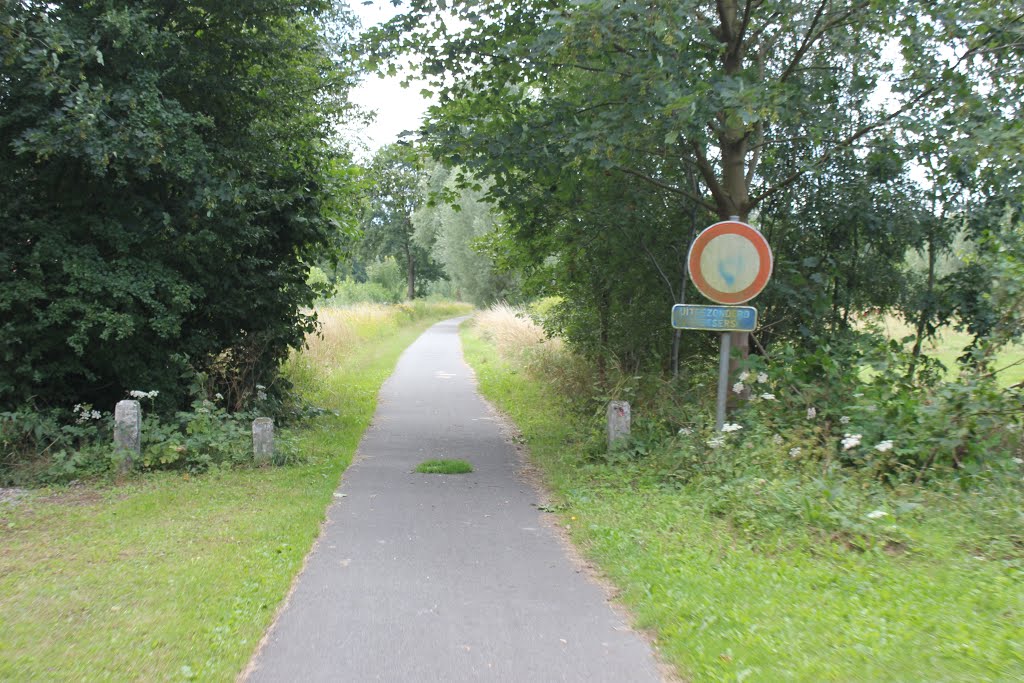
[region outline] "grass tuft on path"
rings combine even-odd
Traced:
[[[436,459],[424,461],[415,467],[415,472],[427,474],[460,474],[471,473],[473,469],[472,465],[468,462],[464,460],[454,459]]]
[[[311,340],[311,350],[288,361],[287,373],[312,402],[334,411],[292,434],[306,461],[296,466],[260,469],[216,469],[202,476],[162,473],[149,474],[122,485],[93,484],[32,491],[11,502],[0,502],[0,680],[22,681],[163,680],[231,681],[245,667],[315,539],[334,490],[374,412],[379,387],[390,374],[402,350],[433,322],[468,312],[466,306],[416,304],[393,307],[364,307],[320,312],[327,321],[324,338]]]

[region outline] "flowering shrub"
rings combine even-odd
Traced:
[[[88,404],[77,404],[69,411],[38,411],[31,407],[0,413],[0,484],[55,483],[109,474],[116,469],[117,461],[112,444],[112,413],[98,411]],[[227,410],[222,396],[215,394],[214,399],[196,398],[190,410],[177,412],[173,417],[161,417],[144,406],[145,423],[142,435],[142,457],[135,465],[144,469],[185,469],[192,472],[202,471],[214,466],[252,463],[251,420],[256,416],[254,412],[232,413]],[[290,443],[279,435],[275,444],[277,465],[295,459],[295,452]],[[159,392],[134,390],[127,394],[134,398],[153,400]],[[262,409],[273,408],[271,399],[264,398]]]
[[[910,474],[919,479],[937,467],[961,469],[970,472],[1021,452],[1021,390],[1000,388],[992,375],[966,369],[957,380],[941,381],[936,368],[917,359],[918,373],[911,372],[913,358],[898,345],[868,333],[810,351],[789,346],[773,349],[770,361],[752,355],[738,379],[739,394],[751,377],[758,377],[748,400],[735,417],[740,424],[757,423],[779,435],[810,428],[814,432],[813,451],[819,458],[838,458],[843,464],[866,468],[881,476]],[[794,457],[805,454],[799,449]]]
[[[40,411],[31,406],[26,406],[16,411],[0,412],[0,483],[22,483],[26,480],[57,481],[105,471],[112,467],[112,451],[109,447],[112,438],[110,414],[100,412],[88,404],[77,404],[69,413],[59,410]],[[31,471],[15,472],[27,452],[34,455]]]

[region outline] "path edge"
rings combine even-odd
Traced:
[[[474,390],[497,424],[506,443],[515,451],[518,463],[517,477],[534,491],[539,502],[537,512],[539,521],[555,538],[572,567],[600,590],[605,602],[626,629],[641,638],[650,650],[657,672],[663,683],[690,683],[688,679],[681,677],[675,666],[665,660],[656,641],[656,635],[653,631],[636,628],[636,615],[618,599],[622,592],[595,563],[588,559],[583,549],[574,543],[569,532],[560,522],[559,513],[547,513],[539,508],[549,506],[554,500],[554,496],[547,484],[543,470],[534,462],[522,433],[509,415],[496,406],[480,391],[478,378],[475,369],[466,361],[462,339],[462,333],[473,320],[473,315],[459,323],[459,354],[473,384]]]

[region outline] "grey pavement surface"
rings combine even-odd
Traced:
[[[523,476],[521,458],[502,433],[499,421],[477,394],[472,374],[462,358],[457,319],[436,324],[408,348],[382,390],[376,415],[328,511],[328,521],[287,604],[255,658],[247,681],[266,681],[660,681],[651,647],[614,613],[601,590],[568,558],[564,546],[542,519],[537,494]],[[460,458],[473,463],[474,473],[459,475],[425,475],[412,472],[425,458]]]

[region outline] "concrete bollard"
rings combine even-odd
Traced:
[[[140,402],[136,400],[122,400],[116,404],[114,417],[115,421],[114,434],[115,449],[120,458],[119,471],[123,474],[128,472],[132,467],[134,459],[141,453],[141,426],[142,416]]]
[[[252,424],[252,429],[254,460],[257,465],[263,465],[272,462],[274,447],[274,427],[272,418],[261,417],[254,420]]]
[[[607,413],[607,437],[609,450],[613,448],[616,441],[628,437],[630,433],[631,419],[631,413],[630,404],[625,401],[613,401],[608,404]]]

